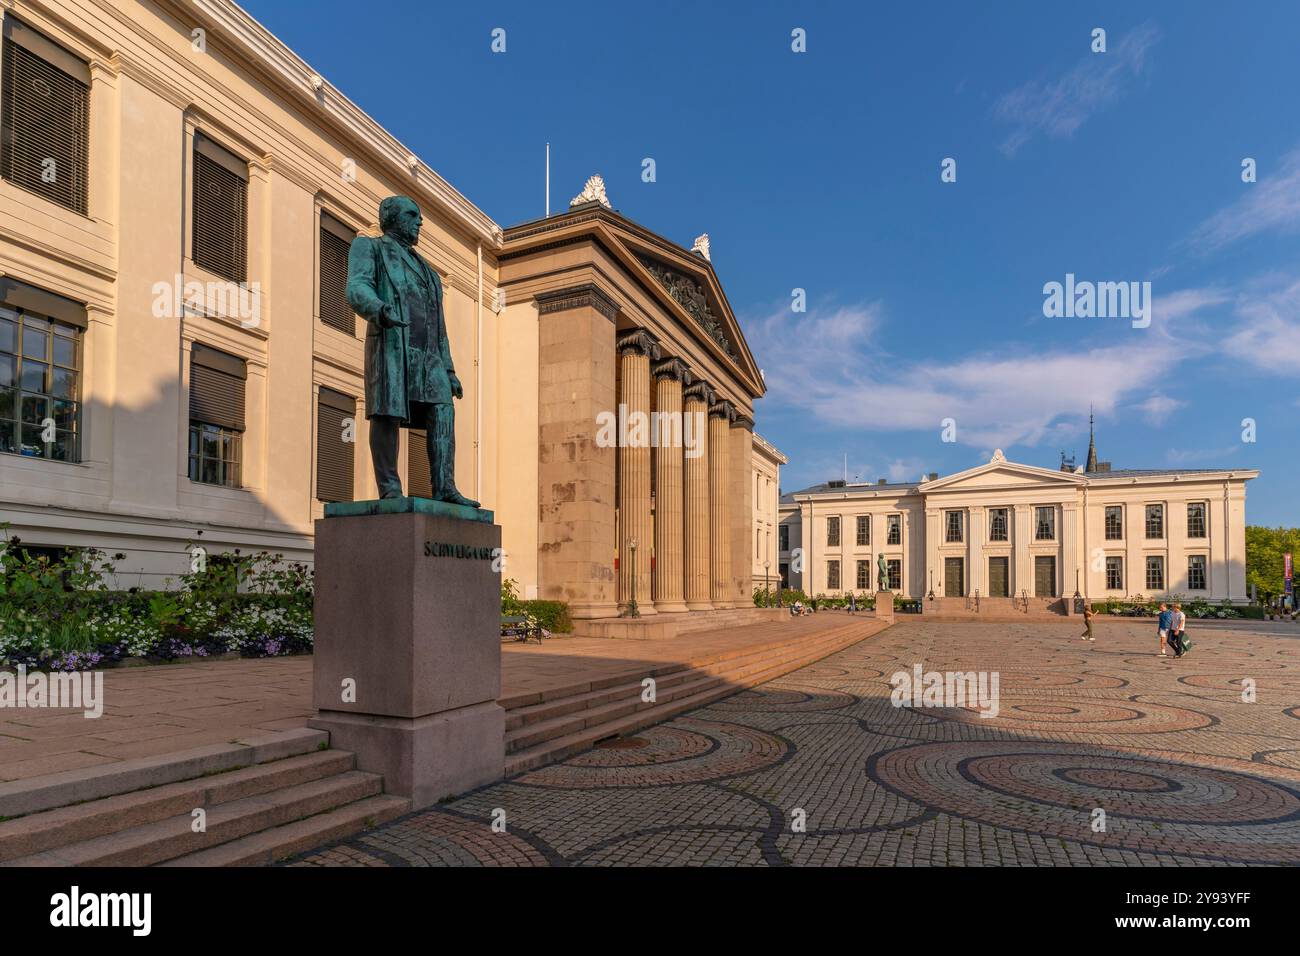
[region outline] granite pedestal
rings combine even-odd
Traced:
[[[892,591],[884,590],[886,591],[877,591],[875,597],[875,608],[874,613],[876,618],[885,621],[894,622],[895,616],[893,598],[894,596]]]
[[[356,753],[358,769],[383,774],[385,792],[411,797],[413,809],[500,779],[504,769],[504,711],[498,704],[501,676],[500,625],[500,578],[493,559],[499,554],[501,531],[488,511],[414,497],[326,505],[326,517],[315,524],[315,648],[313,668],[313,701],[319,712],[309,726],[330,732],[332,747]]]

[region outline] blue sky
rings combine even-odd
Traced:
[[[1262,475],[1248,487],[1247,517],[1253,524],[1300,524],[1294,489],[1300,416],[1300,66],[1300,4],[1282,2],[815,4],[745,2],[625,4],[372,2],[244,0],[248,10],[498,222],[508,225],[543,214],[544,143],[552,143],[552,209],[564,207],[591,173],[601,173],[617,210],[684,246],[708,231],[713,261],[769,385],[755,412],[759,431],[791,457],[781,482],[787,491],[840,475],[901,480],[974,466],[999,447],[1013,460],[1055,467],[1061,450],[1085,456],[1089,403],[1096,405],[1099,454],[1117,467],[1256,467]],[[1043,286],[1071,274],[1093,282],[1151,282],[1151,326],[1137,329],[1128,318],[1046,318]],[[492,29],[505,29],[506,53],[490,51]],[[940,182],[943,159],[956,159],[956,182]],[[807,290],[807,312],[791,311],[794,288]],[[807,53],[791,51],[793,29],[806,30]],[[1255,159],[1257,182],[1242,182],[1242,160]],[[641,182],[645,157],[655,159],[657,182]],[[1096,27],[1106,29],[1106,53],[1091,52]],[[943,419],[955,420],[957,442],[941,441]],[[1242,441],[1245,418],[1255,421],[1256,442]]]

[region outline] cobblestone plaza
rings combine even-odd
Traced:
[[[1195,646],[1184,659],[1161,658],[1149,623],[1103,621],[1095,645],[1083,642],[1074,623],[937,623],[908,621],[785,677],[551,766],[532,771],[307,855],[291,865],[441,866],[446,865],[1117,865],[1295,864],[1300,858],[1300,647],[1291,628],[1219,623],[1192,628]],[[966,709],[893,707],[889,677],[918,663],[931,671],[998,671],[1001,708],[991,720]],[[1097,809],[1105,812],[1105,831],[1096,831]],[[1253,680],[1255,702],[1242,698]]]

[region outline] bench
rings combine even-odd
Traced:
[[[527,617],[522,616],[501,616],[501,638],[508,638],[521,642],[527,642],[530,637],[535,637],[538,643],[542,643],[542,629],[536,625],[529,625]]]

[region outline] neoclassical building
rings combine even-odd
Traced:
[[[190,548],[277,552],[310,562],[314,527],[326,502],[374,497],[363,389],[364,322],[352,314],[345,296],[347,246],[356,235],[379,235],[377,205],[388,194],[409,194],[425,218],[418,251],[442,276],[449,340],[466,396],[457,405],[457,481],[503,525],[506,569],[527,596],[566,599],[577,619],[616,616],[635,600],[643,616],[746,604],[751,583],[753,402],[763,383],[701,239],[689,250],[614,212],[596,179],[561,213],[504,230],[231,0],[0,0],[0,463],[0,520],[32,550],[93,546],[120,553],[118,584],[158,587],[190,567]],[[404,433],[399,456],[409,494],[429,493],[420,434]],[[639,442],[641,415],[668,426]]]
[[[566,600],[575,618],[603,618],[627,611],[634,600],[641,615],[736,608],[750,605],[752,501],[753,400],[764,392],[762,379],[708,256],[707,237],[701,237],[690,252],[612,211],[599,181],[591,181],[566,212],[507,229],[501,252],[499,282],[505,306],[499,321],[501,340],[510,343],[513,360],[497,383],[499,399],[511,408],[501,419],[503,447],[520,444],[523,469],[535,471],[535,480],[519,480],[503,492],[499,510],[512,575],[534,587],[540,597]],[[601,428],[613,419],[616,441]],[[639,436],[637,422],[649,423]]]
[[[752,554],[751,587],[776,589],[780,577],[779,532],[780,467],[788,462],[788,458],[766,439],[755,433],[753,444],[753,514],[754,544]]]
[[[985,464],[943,477],[933,472],[917,482],[864,484],[833,481],[783,495],[781,507],[781,570],[789,585],[816,594],[875,591],[877,555],[884,554],[891,589],[913,598],[1023,598],[1064,609],[1061,598],[1105,599],[1175,595],[1212,600],[1245,601],[1245,484],[1259,472],[1246,469],[1112,470],[1090,450],[1087,467],[1051,469],[1007,461],[999,451]]]

